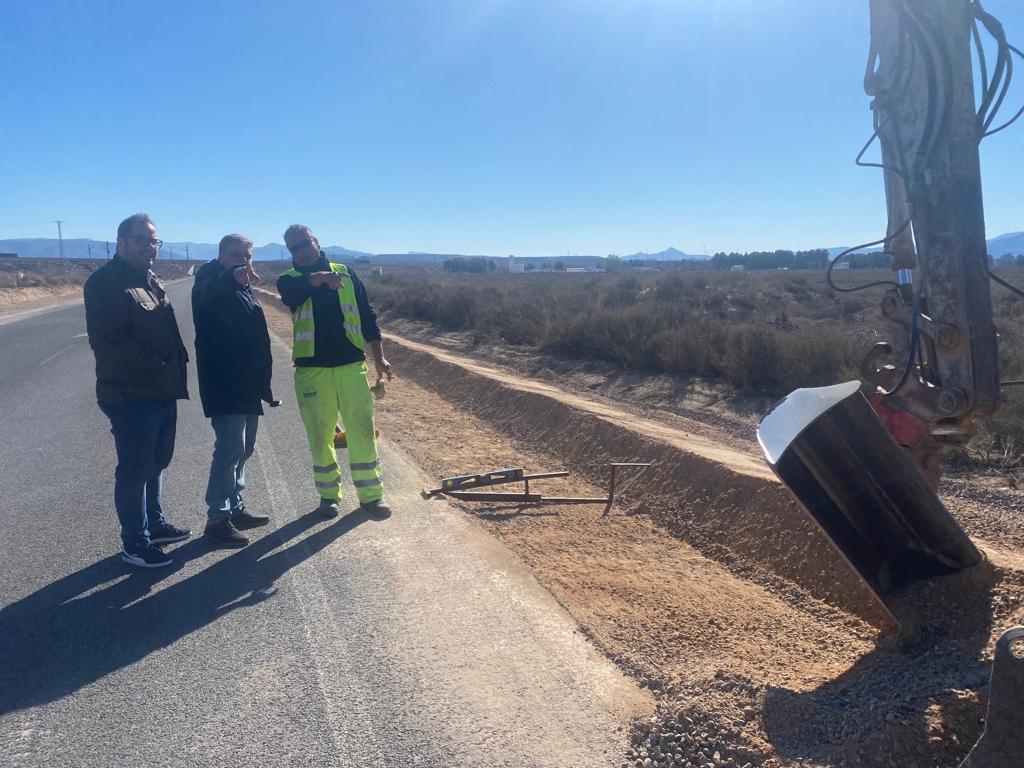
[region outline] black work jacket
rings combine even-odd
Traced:
[[[231,414],[259,415],[263,413],[262,401],[273,401],[271,389],[272,363],[269,334],[263,310],[249,286],[238,285],[232,271],[215,259],[205,264],[197,271],[192,291],[192,305],[200,396],[206,417]]]
[[[125,402],[188,398],[186,371],[188,356],[180,335],[173,309],[157,276],[151,272],[138,269],[115,254],[113,259],[90,276],[84,287],[84,293],[88,339],[96,358],[96,391],[99,402]]]
[[[343,313],[338,298],[338,292],[325,285],[314,288],[309,283],[307,275],[314,272],[329,272],[330,268],[327,255],[321,250],[321,258],[315,263],[307,267],[293,266],[302,276],[281,275],[277,282],[277,289],[283,301],[292,313],[308,299],[312,298],[314,326],[314,356],[296,359],[295,367],[335,367],[365,360],[365,354],[350,342],[345,334]],[[360,316],[361,331],[365,342],[380,341],[381,336],[375,312],[369,302],[365,286],[349,267],[349,275],[352,281]]]

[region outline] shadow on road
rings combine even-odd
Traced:
[[[535,506],[519,504],[501,504],[497,505],[487,505],[471,511],[475,516],[481,519],[497,522],[505,521],[518,517],[536,517],[559,516],[558,511],[539,509]]]
[[[314,512],[296,519],[190,577],[161,590],[157,585],[190,560],[210,553],[210,547],[200,536],[173,550],[176,565],[151,571],[131,569],[115,557],[107,558],[59,580],[0,611],[0,714],[55,701],[172,643],[237,608],[263,601],[273,595],[275,581],[291,568],[304,561],[362,523],[372,518],[358,509],[296,543],[274,552],[325,520]]]
[[[846,756],[846,764],[869,768],[958,764],[981,734],[984,705],[972,692],[987,687],[991,665],[982,657],[992,631],[993,589],[1001,575],[986,562],[968,571],[910,587],[901,597],[898,615],[908,618],[902,636],[886,639],[843,674],[813,691],[799,692],[779,687],[768,688],[764,716],[766,735],[783,758],[832,764],[840,754]]]

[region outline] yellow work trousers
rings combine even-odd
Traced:
[[[349,466],[359,502],[364,503],[381,499],[383,490],[379,468],[373,412],[373,401],[366,377],[367,367],[364,361],[336,367],[296,367],[294,372],[296,392],[301,417],[305,426],[312,456],[315,487],[321,498],[337,499],[341,497],[340,482],[341,476],[334,440],[335,429],[339,416],[347,435]]]

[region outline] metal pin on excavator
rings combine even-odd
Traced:
[[[865,398],[861,381],[797,391],[775,406],[758,427],[758,437],[770,465],[847,560],[888,607],[897,612],[892,593],[909,582],[969,568],[983,557],[936,495],[944,453],[968,440],[978,423],[993,414],[1001,399],[997,338],[992,312],[978,145],[989,129],[1006,91],[1012,55],[1021,53],[1007,42],[1001,24],[983,9],[981,0],[870,0],[871,42],[865,88],[872,100],[875,134],[880,143],[888,217],[887,237],[877,243],[889,254],[897,278],[881,303],[883,316],[902,327],[906,337],[895,364],[879,364],[894,354],[894,346],[883,342],[870,351],[861,366],[863,381],[875,391]],[[1024,694],[1024,660],[1000,640],[994,670],[1004,669],[999,711],[1017,722],[989,723],[984,739],[970,759],[972,768],[1024,764],[1024,730],[1019,721]],[[995,39],[999,54],[990,73],[981,49],[979,27]],[[981,94],[976,97],[971,48],[972,39],[979,48]],[[981,755],[1016,755],[1012,764]]]

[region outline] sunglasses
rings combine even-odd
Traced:
[[[146,246],[147,245],[158,250],[162,247],[164,241],[146,236],[142,235],[129,235],[124,237],[124,239],[133,241],[138,244]]]
[[[312,245],[312,241],[310,238],[306,238],[301,241],[292,245],[288,245],[287,247],[290,253],[294,254]]]

